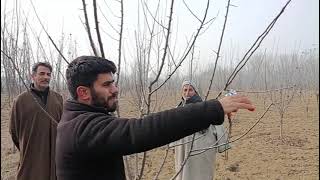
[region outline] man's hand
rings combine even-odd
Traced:
[[[248,109],[249,111],[253,111],[255,110],[255,106],[251,104],[253,103],[245,96],[243,95],[235,95],[231,96],[227,96],[219,100],[224,110],[224,113],[230,116],[232,112],[236,112],[240,109]]]

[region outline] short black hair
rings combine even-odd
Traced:
[[[77,95],[76,90],[78,86],[84,86],[92,88],[94,82],[97,78],[98,75],[102,73],[113,73],[113,75],[116,71],[116,67],[115,64],[111,61],[100,57],[92,56],[80,56],[73,60],[68,66],[67,71],[66,69],[66,74],[68,89],[72,98],[76,100],[77,99]]]
[[[35,63],[32,67],[32,73],[35,74],[36,73],[39,66],[43,66],[48,68],[50,71],[51,73],[52,71],[52,67],[49,62],[39,62]]]

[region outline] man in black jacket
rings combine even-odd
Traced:
[[[62,118],[58,125],[58,129],[56,149],[56,164],[58,180],[125,180],[125,174],[122,156],[145,151],[164,145],[207,128],[212,124],[218,125],[223,123],[224,119],[224,115],[240,109],[245,109],[254,110],[255,107],[252,105],[248,98],[239,95],[235,96],[226,97],[220,100],[211,100],[165,111],[152,114],[140,119],[130,119],[113,117],[110,112],[116,111],[118,90],[114,83],[113,74],[117,71],[113,62],[99,57],[89,56],[81,56],[72,61],[68,66],[66,73],[68,88],[72,98],[65,103]]]

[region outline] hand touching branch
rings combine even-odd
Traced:
[[[228,115],[230,117],[232,112],[236,112],[240,109],[246,109],[250,111],[254,111],[255,109],[255,107],[249,99],[249,98],[243,95],[236,95],[232,96],[227,96],[219,100],[224,110],[224,113]]]

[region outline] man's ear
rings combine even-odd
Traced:
[[[35,75],[33,72],[31,75],[30,73],[30,77],[32,81],[34,81]]]
[[[76,90],[77,95],[79,100],[85,101],[89,101],[88,102],[92,99],[91,98],[90,88],[83,86],[78,86]]]

